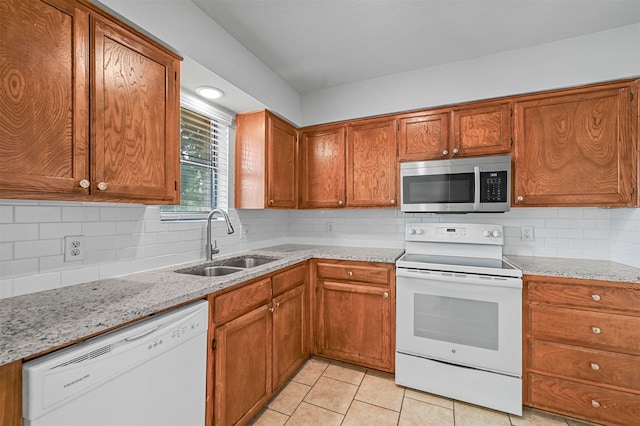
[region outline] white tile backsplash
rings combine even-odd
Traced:
[[[0,298],[8,297],[187,262],[204,258],[206,222],[161,222],[159,206],[17,200],[0,200]],[[236,233],[227,236],[223,222],[214,222],[212,230],[221,254],[234,253],[276,244],[292,243],[374,247],[403,248],[404,226],[409,222],[427,222],[498,223],[505,227],[505,254],[532,256],[563,257],[610,260],[640,267],[640,209],[554,208],[515,208],[504,214],[462,215],[409,214],[393,209],[318,210],[295,211],[277,210],[230,210],[229,214]],[[86,260],[64,263],[64,236],[86,235]],[[534,226],[535,242],[523,242],[519,236],[522,225]],[[333,233],[326,232],[329,221],[333,226]],[[248,234],[241,233],[243,226],[249,226]]]

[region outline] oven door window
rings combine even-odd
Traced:
[[[498,330],[499,308],[498,303],[443,296],[415,293],[414,298],[414,336],[492,350],[499,350],[499,335]]]
[[[456,174],[444,174],[430,175],[408,176],[403,176],[403,199],[405,204],[433,204],[456,203],[473,203],[474,199],[475,185],[473,173],[458,173]]]

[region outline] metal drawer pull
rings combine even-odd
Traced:
[[[594,294],[591,296],[594,301],[599,301],[601,300],[601,296],[596,294]]]
[[[275,309],[272,305],[269,309],[270,312],[273,313]]]
[[[389,293],[388,292],[384,292],[383,295],[385,298],[388,297],[389,297]]]
[[[599,408],[601,406],[599,402],[595,400],[593,400],[592,399],[591,404],[594,408]]]
[[[595,370],[596,371],[600,369],[600,368],[599,364],[595,363],[590,363],[592,370]]]
[[[603,331],[598,327],[592,327],[592,329],[593,333],[598,334],[599,334]]]
[[[351,271],[349,271],[347,272],[348,276],[352,276],[353,274],[353,272]]]
[[[99,190],[103,191],[107,189],[108,187],[107,183],[103,182],[99,182],[97,186]]]
[[[89,188],[90,184],[90,181],[86,179],[82,179],[79,183],[80,187],[85,188]]]

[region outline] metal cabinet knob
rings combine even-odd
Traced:
[[[351,271],[349,271],[347,272],[348,276],[353,276],[353,272]]]
[[[79,183],[80,187],[85,188],[89,188],[90,186],[90,181],[86,179],[82,179]]]
[[[389,293],[388,292],[384,292],[383,295],[385,298],[388,297],[389,297]]]
[[[107,183],[103,182],[99,182],[97,186],[99,190],[103,191],[107,189],[108,187]]]
[[[275,309],[272,305],[269,309],[270,312],[273,313]]]
[[[395,199],[391,199],[390,202],[391,205],[394,205],[395,203]]]
[[[455,155],[459,153],[459,149],[458,148],[454,148],[453,150],[453,154]]]
[[[276,301],[275,303],[274,301],[274,304],[276,308],[280,306],[280,303]]]
[[[523,201],[524,197],[522,196],[518,196],[517,199],[517,201]]]
[[[599,334],[603,331],[598,327],[592,326],[594,327],[590,327],[592,328],[592,332],[595,334]]]
[[[591,404],[594,408],[599,408],[601,405],[598,401],[594,400],[593,401],[592,399]]]
[[[338,205],[342,206],[343,205],[343,201],[341,200],[339,200],[338,203]]]
[[[591,369],[595,371],[598,371],[600,368],[599,364],[595,363],[590,363]]]
[[[591,296],[594,301],[599,301],[601,300],[601,296],[596,294],[594,294]]]
[[[445,149],[445,150],[442,151],[443,156],[444,155],[448,155],[449,153],[449,151]]]
[[[274,203],[274,200],[269,200],[268,204],[271,205],[275,204]]]

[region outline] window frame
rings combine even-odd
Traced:
[[[217,208],[228,209],[230,198],[230,173],[231,169],[230,152],[230,138],[234,121],[234,116],[214,106],[183,90],[180,97],[180,107],[209,118],[216,121],[223,126],[226,126],[226,146],[217,148],[222,152],[226,154],[227,163],[225,169],[227,176],[226,199],[210,209]],[[163,211],[164,206],[160,205],[160,215],[162,221],[187,221],[202,220],[206,219],[208,212],[185,212]],[[182,151],[179,155],[180,168],[182,173]],[[180,148],[182,148],[182,141],[180,141]]]

